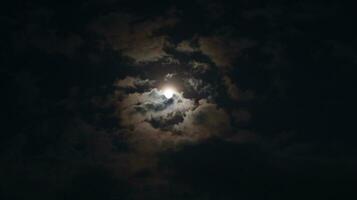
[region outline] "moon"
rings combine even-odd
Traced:
[[[176,93],[175,89],[171,87],[165,87],[163,90],[163,95],[168,99],[170,99],[173,95],[174,94]]]

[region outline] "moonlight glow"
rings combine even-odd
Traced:
[[[174,93],[176,93],[175,89],[171,87],[167,87],[163,89],[163,93],[165,97],[169,99],[170,98],[172,97]]]

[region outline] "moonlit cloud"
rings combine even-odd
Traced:
[[[211,84],[204,81],[200,79],[194,78],[189,78],[185,80],[185,85],[187,88],[187,90],[192,91],[200,95],[204,95],[208,97],[209,96],[213,96],[214,94],[213,86]]]
[[[141,126],[145,127],[146,133],[141,137],[145,137],[146,134],[152,139],[156,136],[158,141],[162,139],[176,141],[195,141],[223,134],[230,130],[230,122],[228,114],[222,108],[218,108],[214,102],[208,102],[204,99],[199,100],[197,104],[193,99],[185,98],[183,93],[178,91],[173,93],[172,97],[166,97],[165,86],[161,90],[156,88],[150,90],[142,93],[138,92],[126,93],[118,103],[118,113],[121,125],[129,130],[134,135],[143,133]],[[203,92],[209,88],[204,88],[204,84],[201,80],[191,79],[187,81],[192,85],[193,89],[199,91]],[[132,80],[132,77],[128,77],[118,82],[129,82],[127,80]],[[148,84],[150,81],[146,81]]]
[[[217,107],[217,105],[210,103],[205,100],[200,100],[198,107],[193,110],[188,111],[183,121],[175,126],[175,129],[183,133],[189,135],[193,138],[208,138],[212,136],[216,136],[225,133],[230,130],[229,116],[227,114],[224,110]]]
[[[194,102],[191,100],[185,98],[179,93],[174,94],[172,98],[169,99],[165,97],[163,91],[154,88],[150,91],[142,93],[136,93],[128,94],[124,99],[120,101],[120,111],[121,121],[122,125],[127,126],[133,126],[137,123],[148,121],[160,118],[168,118],[177,112],[182,114],[194,107]]]

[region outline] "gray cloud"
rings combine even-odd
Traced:
[[[177,45],[176,49],[181,52],[191,53],[197,50],[195,49],[194,49],[190,43],[190,41],[185,40],[181,42]]]
[[[132,88],[134,89],[140,87],[148,86],[152,86],[153,85],[155,81],[147,79],[141,79],[140,77],[136,77],[128,76],[123,79],[121,79],[115,82],[114,85],[120,88]]]
[[[174,26],[177,23],[178,19],[173,17],[169,17],[165,18],[161,17],[147,20],[143,20],[128,14],[112,13],[98,19],[91,24],[90,29],[105,36],[105,37],[116,50],[120,51],[123,55],[134,59],[136,63],[143,63],[156,61],[162,58],[169,56],[164,49],[169,43],[167,40],[167,36],[163,35],[157,35],[154,33],[162,28]]]
[[[192,65],[193,71],[197,73],[204,73],[210,69],[210,66],[206,63],[196,61],[192,61],[188,64]]]
[[[214,95],[214,93],[212,85],[208,83],[203,81],[204,80],[193,78],[189,78],[185,80],[185,84],[188,90],[194,91],[194,92],[198,94],[203,95],[209,96]]]
[[[186,134],[190,135],[190,137],[194,139],[201,138],[206,138],[217,135],[226,133],[231,130],[229,117],[226,112],[222,108],[218,108],[216,104],[210,103],[205,100],[199,100],[199,106],[193,110],[188,111],[183,121],[175,126],[175,129]]]
[[[248,110],[244,109],[240,109],[238,110],[234,110],[232,114],[234,119],[238,124],[241,123],[247,122],[251,120],[252,116],[252,115]]]
[[[201,52],[206,55],[210,57],[215,64],[220,67],[228,67],[232,65],[234,61],[240,54],[242,49],[248,48],[252,47],[255,43],[255,42],[246,39],[236,40],[229,38],[221,36],[213,36],[209,37],[200,37],[198,42],[199,42]]]
[[[240,101],[247,101],[251,100],[255,98],[255,94],[254,91],[250,90],[246,90],[244,91],[237,87],[233,82],[228,76],[224,76],[223,78],[224,84],[227,88],[227,91],[229,95],[233,100]]]

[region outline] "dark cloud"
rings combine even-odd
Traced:
[[[115,84],[117,87],[122,88],[130,88],[135,89],[139,87],[151,87],[155,81],[153,80],[143,79],[145,80],[138,78],[140,77],[134,77],[128,76],[124,79],[118,80]]]
[[[113,47],[114,49],[131,58],[137,63],[153,62],[165,57],[170,56],[166,53],[165,48],[169,43],[167,36],[158,34],[156,32],[163,28],[173,26],[179,20],[173,17],[169,18],[160,17],[147,20],[143,20],[138,17],[133,16],[129,14],[117,13],[113,13],[101,17],[95,21],[93,23],[89,28],[96,32],[103,35]]]
[[[226,85],[228,95],[234,100],[239,101],[248,101],[254,99],[255,93],[254,95],[254,91],[250,90],[243,91],[240,89],[239,89],[237,85],[233,83],[231,79],[227,76],[224,76],[223,79],[225,87]]]
[[[214,89],[212,85],[200,79],[193,78],[189,78],[185,80],[186,90],[188,92],[192,91],[195,93],[206,96],[207,97],[211,97],[215,95]]]
[[[254,45],[256,43],[255,42],[245,39],[236,40],[232,38],[221,36],[213,36],[211,37],[200,37],[199,40],[200,49],[202,53],[210,57],[215,64],[220,67],[232,67],[233,64],[235,60],[240,54],[243,49],[248,48]]]
[[[211,140],[192,146],[188,146],[177,152],[172,152],[164,156],[163,160],[168,167],[175,170],[175,174],[172,174],[171,178],[181,184],[190,184],[191,191],[187,192],[189,196],[194,194],[197,195],[221,198],[226,199],[245,198],[256,199],[266,198],[270,199],[290,197],[292,193],[297,194],[291,199],[298,199],[303,197],[309,199],[314,199],[322,196],[327,197],[347,197],[352,194],[352,188],[349,184],[350,178],[340,171],[345,167],[341,166],[337,167],[340,172],[335,172],[335,169],[329,167],[325,168],[322,163],[317,162],[311,163],[309,169],[304,168],[300,165],[307,160],[298,160],[292,161],[294,158],[286,158],[278,157],[272,153],[272,150],[250,142],[238,145],[232,142]],[[334,181],[341,181],[342,185],[336,186]],[[327,174],[333,174],[340,173],[339,178]],[[327,187],[332,190],[327,193],[324,191]],[[348,167],[344,170],[351,172]],[[305,192],[301,193],[300,188]]]
[[[198,107],[193,110],[186,113],[183,121],[175,126],[175,129],[183,133],[183,134],[187,134],[191,136],[191,138],[205,138],[210,137],[230,131],[230,124],[229,117],[223,109],[217,108],[217,105],[210,103],[205,100],[200,100]]]
[[[207,71],[210,68],[208,64],[206,63],[199,62],[195,61],[191,61],[190,63],[192,66],[194,71],[199,73],[203,73]]]
[[[353,102],[350,95],[354,90],[354,73],[356,57],[355,5],[339,2],[315,1],[268,2],[256,1],[184,1],[90,0],[92,1],[55,2],[13,1],[3,4],[0,57],[2,92],[1,105],[3,126],[0,131],[0,199],[242,199],[342,199],[352,196],[356,180],[356,137],[353,130]],[[165,97],[164,89],[170,87],[176,90],[172,97]]]

